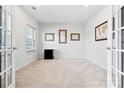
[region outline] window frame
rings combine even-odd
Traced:
[[[36,50],[36,29],[32,26],[28,24],[27,23],[26,36],[26,52],[32,52]],[[30,39],[31,41],[32,39],[31,43],[32,41],[32,45],[30,47],[28,44]],[[28,48],[31,47],[33,48]],[[29,29],[30,29],[30,30],[29,31]],[[32,34],[32,35],[31,36],[31,34]]]

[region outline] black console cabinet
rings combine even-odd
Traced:
[[[54,57],[53,53],[53,49],[45,49],[44,52],[44,59],[53,59]]]

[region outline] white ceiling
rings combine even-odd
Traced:
[[[91,5],[87,6],[79,5],[45,5],[37,6],[35,10],[32,9],[33,6],[29,5],[23,5],[22,7],[31,15],[38,21],[41,23],[83,23],[88,20],[91,16],[92,17],[93,14],[100,9],[104,7],[103,5]]]

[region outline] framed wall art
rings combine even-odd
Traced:
[[[54,41],[55,39],[54,33],[45,33],[45,41]]]
[[[70,35],[71,38],[71,41],[80,41],[80,33],[71,33],[71,37]]]
[[[67,42],[67,30],[65,29],[59,29],[59,43],[62,44],[66,44]]]
[[[108,22],[106,20],[105,22],[95,27],[95,41],[107,40],[107,24]]]

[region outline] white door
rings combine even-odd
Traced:
[[[107,83],[108,87],[124,88],[124,6],[118,5],[112,5],[114,6],[110,6],[110,13],[109,28],[109,33],[108,46],[110,46],[106,49],[108,49],[108,75],[107,79],[108,81]]]
[[[13,59],[13,53],[12,38],[12,17],[13,13],[12,10],[12,6],[0,6],[0,88],[16,87],[15,86],[15,65]]]

